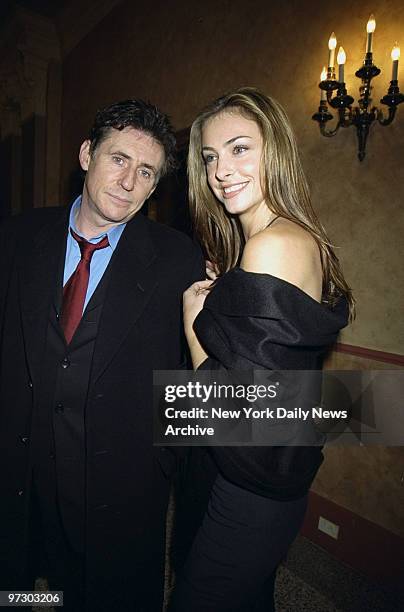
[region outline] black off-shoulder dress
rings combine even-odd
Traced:
[[[323,460],[320,446],[295,446],[215,447],[191,448],[178,501],[174,548],[185,550],[192,534],[196,533],[184,567],[179,573],[170,606],[171,612],[269,612],[273,607],[273,587],[276,568],[298,532],[304,517],[308,490]],[[342,296],[333,307],[316,301],[294,285],[271,275],[246,272],[236,267],[220,279],[205,300],[205,304],[194,323],[195,332],[209,357],[200,367],[204,369],[259,370],[319,370],[326,353],[348,321],[348,304]]]

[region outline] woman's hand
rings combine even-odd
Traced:
[[[186,336],[189,342],[194,336],[193,325],[196,317],[202,309],[209,289],[213,282],[212,280],[202,280],[194,283],[184,292],[183,299],[184,325]]]
[[[184,293],[183,299],[184,327],[186,336],[194,368],[195,370],[208,356],[201,346],[197,337],[193,329],[193,324],[196,317],[202,309],[210,286],[214,282],[208,279],[203,281],[199,281],[190,286]]]

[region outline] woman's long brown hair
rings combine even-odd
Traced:
[[[267,205],[273,213],[298,224],[311,234],[318,244],[322,261],[323,281],[322,302],[334,305],[340,295],[344,295],[348,301],[350,318],[354,317],[355,305],[351,290],[344,278],[339,261],[325,231],[313,209],[307,184],[298,153],[294,134],[285,111],[277,102],[254,88],[242,88],[225,95],[214,101],[197,117],[191,128],[188,161],[189,195],[191,211],[195,232],[205,249],[208,259],[216,264],[219,274],[223,274],[239,263],[244,245],[244,237],[238,218],[228,214],[223,206],[212,193],[207,182],[205,165],[202,155],[202,128],[207,121],[221,112],[237,112],[249,119],[255,121],[260,128],[263,140],[262,179],[262,187]]]

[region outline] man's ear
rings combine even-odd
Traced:
[[[87,139],[82,144],[80,148],[79,155],[79,160],[81,167],[84,171],[87,171],[89,166],[91,156],[90,151],[90,149],[91,141]]]

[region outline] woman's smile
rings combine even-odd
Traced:
[[[239,194],[249,183],[249,181],[245,181],[245,182],[234,184],[230,186],[222,187],[223,193],[223,197],[226,199],[232,198]]]

